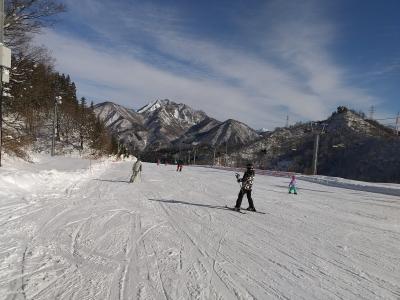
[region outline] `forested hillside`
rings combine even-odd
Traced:
[[[26,150],[32,147],[39,150],[50,151],[53,128],[53,120],[55,120],[56,146],[57,151],[88,150],[93,154],[109,153],[113,151],[112,138],[106,130],[103,123],[93,112],[93,104],[89,105],[85,98],[78,99],[76,86],[68,74],[61,74],[54,68],[54,61],[44,46],[35,46],[33,42],[35,34],[40,34],[40,30],[56,21],[55,17],[66,9],[62,1],[50,0],[11,0],[5,1],[5,5],[4,44],[12,50],[12,67],[10,71],[10,82],[5,84],[3,88],[3,150],[11,155],[26,156]]]

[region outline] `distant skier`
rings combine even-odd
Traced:
[[[297,195],[297,184],[295,175],[292,175],[291,180],[289,184],[289,194],[295,193],[293,194]]]
[[[141,173],[142,169],[142,164],[140,160],[139,159],[133,164],[132,171],[132,175],[129,182],[132,183],[134,182],[137,176]]]
[[[246,194],[248,200],[249,206],[246,210],[252,211],[256,211],[251,195],[253,182],[255,174],[253,164],[249,163],[248,165],[247,163],[247,169],[244,174],[242,178],[241,179],[239,174],[236,174],[237,181],[242,183],[241,187],[236,204],[234,208],[236,211],[240,211],[241,204],[244,194]]]
[[[183,165],[183,161],[182,160],[178,160],[177,167],[176,171],[177,171],[181,172],[182,170]]]

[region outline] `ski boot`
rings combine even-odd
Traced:
[[[249,207],[245,210],[256,212],[256,209],[253,207]]]

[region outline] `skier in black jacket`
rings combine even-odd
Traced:
[[[250,206],[246,209],[252,211],[256,211],[251,195],[253,182],[255,174],[253,164],[249,163],[248,165],[247,163],[247,169],[242,178],[239,177],[239,174],[236,174],[237,181],[242,183],[240,191],[238,195],[238,198],[234,209],[238,211],[240,210],[241,203],[244,195],[246,193],[249,205]]]

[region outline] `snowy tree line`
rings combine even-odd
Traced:
[[[65,11],[65,6],[55,0],[10,0],[5,2],[4,44],[12,49],[12,68],[10,72],[10,82],[4,86],[3,95],[4,126],[3,131],[3,144],[5,152],[23,156],[25,147],[39,140],[49,141],[51,137],[55,100],[57,96],[61,96],[62,101],[57,108],[56,139],[59,147],[66,146],[80,150],[93,149],[96,154],[113,152],[116,148],[116,144],[105,128],[103,122],[96,117],[93,111],[93,103],[88,105],[86,98],[78,99],[75,85],[69,75],[61,74],[54,69],[52,58],[44,47],[37,47],[32,44],[33,35],[39,33],[41,29],[52,24],[55,20],[55,16]]]

